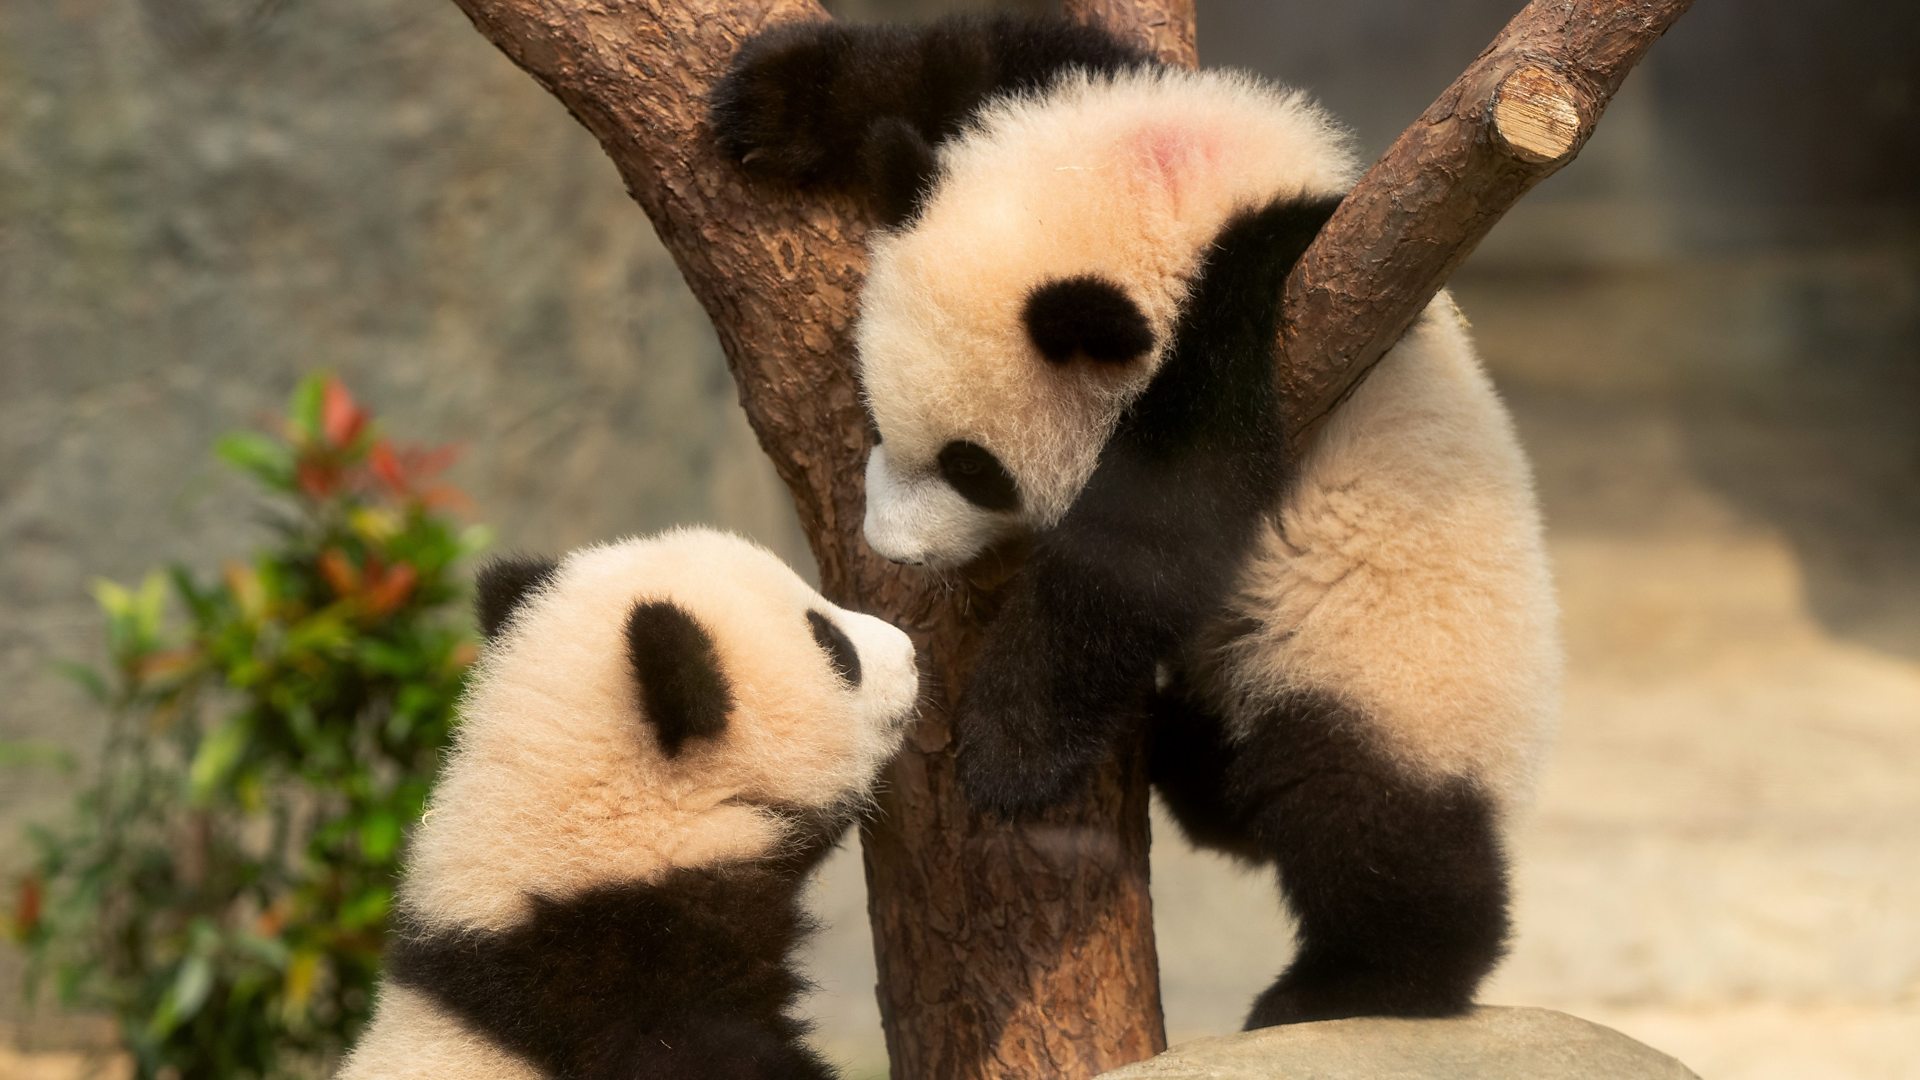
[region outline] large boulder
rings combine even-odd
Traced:
[[[1537,1008],[1480,1007],[1464,1017],[1442,1020],[1364,1018],[1302,1024],[1191,1041],[1149,1060],[1103,1074],[1103,1080],[1446,1080],[1697,1080],[1696,1074],[1674,1059],[1609,1028],[1565,1014]]]

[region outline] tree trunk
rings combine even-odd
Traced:
[[[1024,827],[984,822],[969,812],[955,782],[947,714],[993,606],[994,588],[1014,567],[982,566],[943,586],[874,558],[860,539],[865,428],[853,382],[849,328],[864,267],[864,217],[842,198],[755,186],[717,157],[706,123],[705,95],[743,39],[770,23],[827,16],[812,0],[455,0],[488,38],[544,85],[600,140],[715,324],[751,424],[795,499],[828,596],[906,627],[922,648],[930,681],[925,711],[881,798],[883,816],[863,834],[883,1019],[897,1078],[1083,1077],[1151,1055],[1164,1046],[1147,877],[1147,797],[1138,749],[1104,770],[1085,799]],[[1469,250],[1523,191],[1572,157],[1628,68],[1691,0],[1535,0],[1359,184],[1287,284],[1278,374],[1300,444],[1400,333]],[[1176,63],[1193,63],[1192,0],[1067,0],[1076,17],[1099,19]]]
[[[1147,877],[1147,795],[1138,754],[1104,769],[1085,799],[1020,827],[984,821],[969,811],[954,776],[947,716],[992,601],[993,567],[946,587],[873,556],[861,538],[865,427],[853,383],[848,327],[862,275],[864,219],[847,201],[747,185],[741,172],[718,159],[705,123],[705,95],[743,39],[768,23],[826,16],[811,0],[684,5],[662,0],[587,4],[566,0],[457,0],[483,33],[559,98],[602,142],[716,326],[750,422],[794,497],[829,597],[898,622],[920,644],[930,679],[923,718],[888,779],[878,821],[863,834],[883,1015],[895,1076],[919,1078],[1086,1077],[1164,1049]]]

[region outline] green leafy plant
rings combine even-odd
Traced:
[[[403,832],[421,811],[473,650],[455,565],[484,544],[480,529],[460,527],[449,513],[459,494],[436,480],[452,452],[404,448],[384,439],[339,381],[316,375],[297,389],[282,433],[229,435],[216,451],[266,489],[272,546],[208,578],[177,565],[131,588],[101,581],[95,594],[106,616],[110,669],[68,668],[109,718],[99,773],[82,791],[70,822],[35,832],[37,867],[20,887],[11,928],[29,949],[29,988],[52,983],[70,1006],[111,1010],[141,1077],[307,1076],[330,1065],[367,1017]]]

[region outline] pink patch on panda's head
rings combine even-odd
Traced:
[[[1199,128],[1166,123],[1157,123],[1139,128],[1128,137],[1127,145],[1139,176],[1151,186],[1165,192],[1177,204],[1188,179],[1197,171],[1217,166],[1221,148],[1217,133]]]

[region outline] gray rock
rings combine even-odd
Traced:
[[[1104,1080],[1456,1080],[1698,1080],[1696,1074],[1672,1058],[1607,1027],[1546,1009],[1483,1007],[1462,1018],[1443,1020],[1367,1018],[1304,1024],[1187,1042],[1153,1059],[1103,1074]]]

